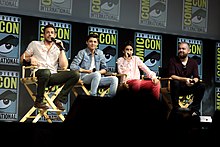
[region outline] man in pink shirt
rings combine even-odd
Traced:
[[[43,32],[44,30],[44,40],[40,41],[31,41],[28,46],[24,53],[22,55],[20,59],[22,64],[25,59],[26,62],[30,62],[31,65],[37,66],[36,76],[38,80],[37,83],[38,84],[37,89],[36,99],[34,105],[36,108],[47,109],[49,108],[44,101],[44,95],[45,89],[47,86],[51,86],[56,85],[65,84],[61,91],[54,101],[57,108],[61,110],[66,110],[64,109],[63,104],[67,103],[68,98],[67,98],[70,91],[74,85],[78,82],[79,78],[79,73],[76,71],[71,70],[71,71],[66,70],[68,66],[68,61],[65,53],[63,49],[63,43],[59,40],[54,40],[57,42],[55,43],[51,40],[56,37],[57,33],[56,32],[56,28],[51,24],[49,24],[44,27]],[[58,68],[58,67],[64,70],[65,71],[57,72]]]
[[[131,41],[127,41],[129,42],[126,42],[122,50],[124,56],[117,59],[117,63],[118,73],[120,74],[124,74],[128,75],[126,77],[122,77],[121,82],[127,83],[129,85],[129,89],[130,89],[135,92],[140,92],[138,91],[143,90],[150,91],[152,95],[155,99],[159,100],[160,96],[160,81],[157,79],[156,74],[156,73],[150,70],[143,62],[138,56],[132,55],[133,53],[133,44]],[[140,70],[142,70],[150,80],[141,80],[140,77]]]

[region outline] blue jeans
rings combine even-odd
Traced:
[[[101,75],[97,70],[96,72],[95,72],[88,74],[84,75],[81,79],[83,82],[83,83],[87,84],[91,84],[90,94],[93,96],[97,96],[97,91],[99,86],[110,86],[109,97],[111,97],[115,96],[117,91],[118,85],[118,78],[115,76],[107,76],[105,77]]]

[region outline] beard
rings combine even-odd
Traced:
[[[178,53],[179,58],[181,59],[185,59],[187,56],[187,54],[184,54]]]

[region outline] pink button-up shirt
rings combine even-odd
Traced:
[[[138,56],[132,56],[132,59],[129,61],[128,61],[123,57],[121,57],[117,59],[117,63],[118,73],[121,74],[125,74],[128,76],[126,77],[122,77],[121,82],[127,82],[129,80],[136,79],[140,79],[140,72],[139,68],[140,69],[145,73],[147,77],[152,79],[152,78],[156,77],[156,73],[150,70],[143,62]]]
[[[51,73],[57,73],[58,63],[60,52],[59,48],[55,45],[52,46],[50,50],[48,50],[43,41],[32,41],[28,46],[26,52],[31,56],[35,58],[38,62],[38,69],[50,69]]]

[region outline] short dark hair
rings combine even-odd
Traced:
[[[179,42],[178,45],[178,49],[180,45],[181,44],[185,44],[189,47],[187,48],[190,49],[190,47],[189,43],[185,42]]]
[[[86,41],[87,41],[91,38],[97,38],[97,39],[99,43],[99,38],[98,34],[90,33],[92,34],[90,34],[86,37]]]
[[[127,45],[128,47],[128,45],[132,47],[133,49],[134,47],[133,42],[129,40],[125,42],[123,47],[122,48],[123,51]]]
[[[53,24],[47,24],[43,29],[44,34],[46,32],[44,31],[48,28],[53,28],[56,34],[56,29]]]

